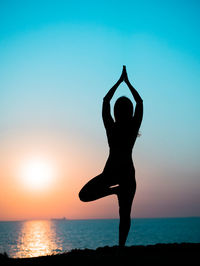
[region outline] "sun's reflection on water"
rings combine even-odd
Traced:
[[[57,253],[62,250],[62,248],[61,244],[57,243],[56,240],[56,234],[51,221],[45,220],[47,221],[40,220],[42,221],[27,221],[23,223],[23,227],[22,228],[21,233],[17,242],[17,249],[14,257],[34,257],[52,254],[53,253]]]

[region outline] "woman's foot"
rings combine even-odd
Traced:
[[[111,189],[113,194],[116,194],[119,200],[119,193],[120,189],[119,185],[115,185],[117,186],[113,186],[109,188]]]

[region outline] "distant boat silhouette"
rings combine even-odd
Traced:
[[[62,218],[51,218],[52,221],[64,221],[69,220],[64,217]]]

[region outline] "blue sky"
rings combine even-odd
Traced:
[[[199,1],[10,1],[0,1],[0,143],[4,147],[0,157],[4,157],[3,151],[12,154],[13,147],[30,141],[30,136],[37,144],[38,138],[44,143],[47,135],[64,143],[70,142],[76,151],[82,149],[81,154],[87,149],[90,154],[84,162],[88,167],[88,177],[81,179],[83,184],[94,173],[102,168],[108,152],[103,125],[101,119],[101,108],[102,98],[120,75],[123,64],[127,65],[127,69],[130,79],[141,94],[144,100],[144,119],[141,129],[142,137],[138,139],[133,156],[135,161],[139,186],[136,198],[135,216],[181,216],[200,215],[199,208],[200,171],[199,166],[200,151],[199,142],[200,128],[199,121],[200,107],[199,103],[200,95],[200,22],[199,17],[200,5]],[[121,94],[131,96],[126,86],[122,85],[111,104]],[[150,210],[147,201],[151,204]]]

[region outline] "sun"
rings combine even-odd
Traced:
[[[55,176],[55,172],[52,163],[47,160],[43,158],[31,158],[31,159],[24,161],[21,167],[20,175],[24,186],[27,188],[34,190],[43,190],[49,188]]]

